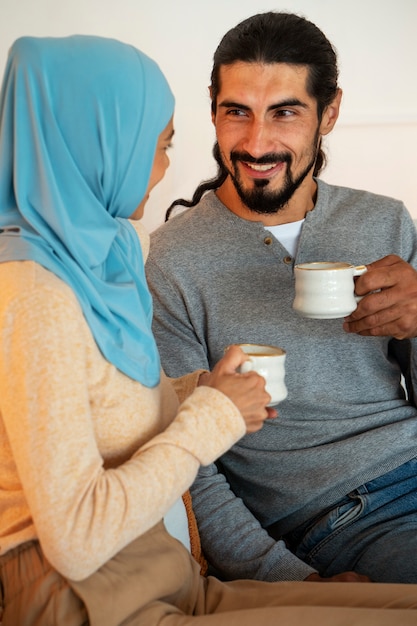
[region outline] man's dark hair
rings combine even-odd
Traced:
[[[215,52],[211,78],[211,86],[212,112],[216,114],[217,98],[220,88],[220,70],[221,66],[234,64],[236,62],[272,64],[279,63],[308,66],[307,88],[308,94],[316,100],[318,118],[320,122],[323,112],[336,96],[338,88],[338,76],[337,57],[334,48],[320,29],[308,20],[292,13],[276,12],[266,12],[247,18],[225,34]],[[218,171],[215,177],[201,183],[195,191],[191,201],[181,199],[174,201],[167,211],[166,221],[175,205],[182,205],[188,207],[195,206],[207,190],[219,188],[229,175],[222,163],[218,145],[216,141],[213,151],[213,155],[218,165]],[[320,143],[313,175],[317,177],[327,161]]]

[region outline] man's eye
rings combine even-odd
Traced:
[[[236,109],[229,109],[227,112],[228,115],[233,116],[242,116],[246,115],[246,112],[240,109]]]
[[[276,110],[276,116],[279,117],[289,117],[293,115],[294,115],[294,111],[286,109]]]

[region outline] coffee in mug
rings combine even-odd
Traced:
[[[242,364],[239,369],[240,373],[255,371],[265,379],[266,385],[266,391],[271,395],[271,400],[268,406],[276,405],[287,397],[288,393],[285,383],[285,366],[286,352],[282,348],[268,345],[245,343],[247,344],[236,344],[248,355],[249,359]]]
[[[343,262],[313,262],[298,264],[294,267],[295,276],[295,297],[292,308],[304,317],[318,319],[330,319],[346,317],[354,311],[361,297],[355,295],[355,287],[354,278],[368,271],[365,265],[356,266]]]

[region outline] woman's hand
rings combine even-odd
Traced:
[[[237,346],[231,346],[220,361],[216,365],[211,372],[202,374],[199,381],[199,385],[206,385],[217,389],[229,397],[239,409],[246,424],[247,433],[255,432],[261,429],[265,419],[277,417],[277,411],[266,406],[272,399],[265,389],[265,379],[253,371],[241,374],[236,371],[239,367],[249,357]]]

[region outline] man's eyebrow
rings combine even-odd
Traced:
[[[227,108],[236,108],[244,110],[250,110],[250,107],[246,105],[237,102],[224,100],[226,101],[224,101],[218,103],[218,107]]]
[[[268,111],[269,111],[290,106],[294,106],[298,107],[307,108],[308,105],[300,100],[296,98],[290,98],[277,103],[272,105],[268,107]]]
[[[296,106],[304,108],[307,108],[307,104],[296,98],[289,98],[276,103],[270,105],[267,110],[271,111],[289,106]],[[251,107],[237,102],[225,100],[218,104],[218,107],[227,108],[235,108],[247,111],[251,111]]]
[[[175,133],[175,132],[174,128],[165,138],[166,141],[170,141],[173,137]]]

